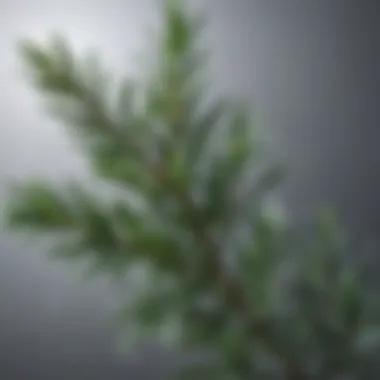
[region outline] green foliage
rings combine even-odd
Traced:
[[[54,233],[56,244],[54,252],[60,257],[75,259],[83,258],[92,263],[96,273],[118,275],[130,281],[126,290],[129,301],[122,314],[140,335],[165,339],[162,332],[171,327],[171,344],[183,348],[206,348],[218,355],[219,363],[193,367],[192,378],[245,379],[332,379],[341,374],[359,374],[365,360],[380,344],[379,315],[374,315],[373,302],[379,303],[379,296],[370,301],[359,271],[347,264],[339,230],[332,214],[325,212],[316,228],[315,243],[297,255],[289,226],[276,223],[266,212],[265,204],[283,175],[281,168],[265,166],[249,107],[237,105],[227,99],[210,99],[207,94],[203,66],[205,55],[199,48],[198,40],[203,20],[191,17],[181,2],[167,1],[163,14],[164,28],[153,72],[149,73],[146,86],[126,77],[112,88],[110,76],[98,56],[91,53],[82,57],[76,57],[64,39],[55,36],[47,46],[25,41],[19,46],[33,84],[48,103],[48,112],[62,122],[88,159],[91,172],[102,181],[115,186],[125,197],[110,196],[105,200],[77,183],[57,188],[41,181],[14,186],[8,217],[11,228],[32,230],[43,234]],[[131,189],[139,196],[140,207],[129,199]]]

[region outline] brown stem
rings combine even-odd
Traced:
[[[204,226],[197,210],[191,199],[187,195],[185,191],[174,184],[163,169],[155,171],[157,179],[171,190],[187,212],[191,217],[193,230],[194,234],[199,242],[209,253],[213,262],[214,273],[213,276],[220,286],[229,305],[238,310],[252,321],[250,325],[250,331],[256,335],[284,364],[286,376],[287,380],[308,380],[308,375],[298,362],[287,352],[278,345],[271,331],[270,325],[265,321],[258,321],[252,316],[250,307],[244,294],[244,289],[238,281],[230,276],[220,261],[218,254],[219,249],[216,245],[209,237],[205,230]]]
[[[207,234],[197,209],[184,190],[176,185],[167,174],[163,167],[146,164],[147,168],[158,182],[170,189],[182,205],[188,214],[192,216],[193,228],[194,234],[199,242],[209,252],[215,270],[214,275],[216,282],[220,285],[228,303],[232,307],[237,309],[252,321],[250,328],[253,333],[284,363],[287,380],[307,380],[308,376],[299,363],[284,350],[278,346],[272,334],[269,324],[264,321],[258,322],[252,317],[250,307],[244,294],[244,288],[233,278],[228,273],[223,266],[218,256],[219,249]],[[94,107],[94,99],[87,99],[86,94],[81,94],[91,109],[97,109],[98,115],[108,127],[109,131],[113,133],[115,137],[125,144],[125,147],[129,152],[132,148],[135,152],[139,152],[139,147],[130,143],[125,143],[125,136],[121,132],[102,112],[102,107]]]

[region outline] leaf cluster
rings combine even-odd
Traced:
[[[13,201],[9,208],[9,221],[12,228],[31,230],[35,233],[53,233],[56,238],[55,253],[62,257],[73,259],[83,258],[92,263],[95,271],[124,277],[130,280],[125,315],[142,337],[147,334],[181,347],[204,347],[217,353],[222,360],[206,374],[207,379],[283,378],[297,380],[320,378],[327,379],[342,373],[359,374],[367,354],[380,341],[378,324],[359,273],[339,257],[344,249],[336,238],[340,236],[332,217],[327,213],[317,228],[314,241],[298,255],[288,225],[279,225],[266,213],[265,202],[282,177],[281,168],[268,166],[260,153],[260,145],[249,107],[236,104],[228,99],[208,96],[204,70],[205,54],[198,43],[204,20],[200,17],[193,17],[180,2],[166,1],[163,13],[163,29],[154,67],[144,86],[127,76],[115,85],[100,58],[92,53],[78,58],[62,37],[54,37],[47,46],[24,40],[20,50],[34,86],[47,102],[49,113],[60,120],[88,159],[90,170],[100,180],[117,187],[124,197],[100,198],[95,191],[88,191],[79,183],[69,183],[59,188],[42,181],[18,184],[12,189]],[[139,208],[127,197],[131,190],[140,199]]]

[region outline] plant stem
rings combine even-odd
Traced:
[[[192,223],[193,233],[200,245],[204,247],[211,256],[213,264],[214,273],[210,273],[222,291],[227,303],[233,308],[238,311],[250,321],[250,332],[256,335],[283,363],[287,380],[308,380],[308,375],[298,362],[287,352],[278,345],[271,331],[270,324],[266,321],[258,321],[252,315],[250,306],[245,296],[244,287],[235,279],[230,276],[222,264],[218,255],[219,249],[215,243],[210,239],[197,209],[190,198],[184,190],[171,181],[170,177],[162,169],[154,172],[159,174],[159,179],[162,184],[172,191],[174,195],[182,205],[183,208],[190,217]]]

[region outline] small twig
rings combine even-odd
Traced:
[[[265,321],[257,321],[252,317],[249,305],[244,294],[244,289],[236,280],[230,276],[221,263],[217,253],[219,249],[216,245],[209,237],[201,223],[202,221],[196,208],[192,201],[183,190],[174,184],[166,174],[164,170],[155,171],[158,180],[163,184],[169,188],[181,203],[188,214],[192,216],[193,232],[199,242],[210,253],[213,262],[214,272],[213,276],[219,284],[228,302],[232,307],[237,309],[251,320],[250,330],[284,363],[287,380],[307,380],[308,376],[304,369],[300,366],[298,362],[283,349],[278,346],[271,332],[270,325]]]

